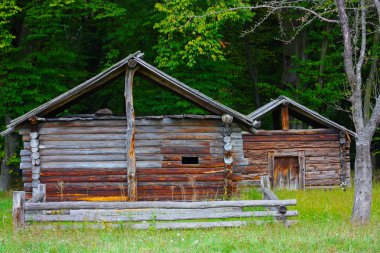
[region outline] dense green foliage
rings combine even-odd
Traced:
[[[285,69],[289,45],[275,39],[281,32],[276,18],[269,18],[253,33],[242,36],[242,32],[250,28],[266,14],[256,10],[242,9],[235,11],[223,11],[228,8],[248,6],[251,2],[243,0],[203,1],[185,0],[165,1],[158,3],[151,1],[114,1],[50,0],[46,1],[6,1],[0,5],[0,98],[0,122],[4,122],[5,114],[14,118],[71,88],[131,53],[141,49],[145,54],[145,59],[161,68],[187,84],[244,113],[249,113],[258,106],[281,94],[290,96],[310,107],[349,126],[346,114],[337,112],[333,106],[348,109],[344,99],[345,78],[343,74],[341,54],[342,50],[338,27],[331,25],[327,32],[324,23],[317,22],[305,29],[307,40],[300,49],[302,53],[290,51],[292,65]],[[201,110],[142,79],[137,79],[135,90],[136,110],[138,114],[205,113]],[[65,111],[64,113],[92,113],[100,108],[108,107],[118,114],[123,114],[123,80],[119,78],[111,85]],[[301,44],[302,36],[295,36],[293,45]],[[296,76],[296,82],[286,79],[287,74]],[[287,16],[288,21],[296,19],[297,14]],[[328,43],[323,55],[321,51],[326,39]]]
[[[286,95],[352,129],[352,124],[349,118],[350,105],[347,100],[350,95],[343,69],[341,32],[338,24],[327,24],[317,19],[297,34],[292,29],[300,16],[297,12],[286,12],[280,19],[275,15],[267,18],[264,10],[241,9],[234,11],[224,11],[228,8],[248,7],[253,2],[245,0],[202,1],[192,0],[138,1],[103,1],[65,0],[21,1],[5,1],[0,4],[0,129],[4,129],[6,115],[15,118],[77,85],[131,53],[141,49],[145,54],[144,58],[190,86],[243,113],[249,113],[259,106],[282,94]],[[192,113],[208,113],[142,78],[137,78],[134,89],[136,114],[141,115]],[[101,108],[109,108],[116,114],[124,114],[123,81],[121,77],[108,86],[64,111],[63,114],[92,113]],[[375,33],[370,33],[368,39],[369,52],[365,62],[370,63],[379,53],[374,39]],[[295,37],[289,44],[280,40],[285,33],[286,38]],[[252,33],[242,34],[259,23],[262,24]],[[370,72],[366,64],[364,75]]]
[[[380,231],[380,186],[377,182],[374,187],[374,194],[371,223],[364,227],[352,225],[349,221],[353,200],[353,189],[349,188],[346,192],[339,189],[331,190],[317,190],[276,192],[281,199],[290,198],[297,198],[297,205],[295,209],[299,210],[298,224],[286,229],[280,224],[274,224],[236,228],[203,229],[195,230],[139,231],[127,229],[110,229],[100,230],[84,229],[64,230],[54,229],[43,232],[37,228],[37,224],[31,226],[24,231],[12,233],[11,218],[11,194],[0,193],[0,252],[380,252],[380,246],[378,238]],[[243,198],[251,198],[258,195],[253,188]]]

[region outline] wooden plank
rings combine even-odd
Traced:
[[[157,190],[162,189],[166,189],[170,190],[174,187],[177,187],[187,189],[208,189],[220,187],[221,182],[215,181],[202,182],[194,181],[196,182],[191,182],[185,181],[187,182],[138,182],[138,188],[142,190],[148,189],[151,190],[155,189]],[[128,185],[124,183],[112,182],[89,182],[85,183],[79,182],[62,182],[64,190],[67,192],[70,191],[91,191],[117,191],[124,188]],[[58,188],[58,183],[46,183],[46,185],[49,195],[49,191],[56,191]],[[32,185],[31,183],[24,183],[24,188],[29,190]]]
[[[125,75],[125,90],[124,97],[125,95],[126,115],[127,119],[126,140],[127,168],[128,190],[128,196],[130,201],[137,201],[138,197],[136,175],[136,169],[137,163],[136,165],[135,142],[135,115],[133,103],[133,81],[134,75],[137,69],[138,68],[127,68]]]
[[[41,176],[45,177],[68,176],[85,176],[108,175],[126,175],[126,168],[104,168],[102,169],[49,169],[43,169],[41,172]],[[222,173],[224,169],[222,166],[218,168],[171,168],[167,169],[155,168],[142,168],[144,169],[137,168],[137,174],[154,175],[168,175],[166,174],[175,175],[209,174]],[[23,170],[23,176],[27,177],[31,176],[32,172],[31,170]]]
[[[13,228],[15,229],[19,229],[24,227],[25,225],[25,192],[23,191],[14,191],[13,193],[13,197],[12,216]]]
[[[170,114],[169,116],[158,120],[154,119],[138,118],[136,120],[136,126],[203,126],[220,127],[221,123],[219,119],[204,119],[200,120],[196,119],[176,119],[170,118]],[[52,128],[65,127],[69,128],[78,127],[98,127],[121,126],[126,126],[127,124],[125,119],[114,119],[116,120],[108,119],[93,119],[84,121],[79,120],[66,122],[65,121],[45,122],[41,122],[41,128]],[[27,130],[29,130],[25,129],[25,134]],[[24,132],[19,133],[24,134]]]
[[[282,105],[281,108],[281,116],[282,130],[289,130],[289,109],[287,105]]]
[[[270,135],[268,136],[278,135],[282,135],[285,133],[288,135],[306,135],[325,134],[339,134],[339,133],[336,129],[324,128],[318,128],[314,129],[290,129],[285,132],[282,130],[258,130],[258,131],[255,135],[255,136]],[[252,134],[243,134],[243,138],[246,138],[246,136],[252,136]]]
[[[138,210],[130,209],[120,209],[116,210],[108,209],[90,209],[68,210],[60,210],[40,211],[39,214],[50,215],[88,215],[111,216],[119,216],[133,214],[149,213],[152,214],[156,213],[163,214],[175,214],[179,212],[183,213],[204,212],[212,212],[216,213],[227,212],[241,212],[241,208],[231,207],[223,208],[201,209],[158,209],[160,208],[152,209],[142,209]],[[36,211],[25,211],[25,214],[36,214]]]
[[[274,153],[275,152],[272,151],[268,152],[268,161],[267,159],[268,163],[267,170],[269,173],[271,180],[272,178],[271,182],[271,186],[273,189],[274,185],[274,181],[273,183],[274,177]]]
[[[137,180],[140,182],[155,182],[164,181],[179,182],[183,181],[188,182],[191,180],[199,182],[200,181],[222,181],[223,179],[223,173],[211,174],[200,174],[180,175],[154,175],[150,174],[146,175],[142,175],[138,173],[137,176]]]
[[[338,142],[327,141],[309,142],[297,142],[294,141],[290,142],[256,142],[258,143],[252,142],[245,142],[243,146],[245,150],[248,149],[253,150],[274,149],[293,149],[300,148],[298,149],[311,148],[338,148],[339,146]]]
[[[125,172],[125,175],[95,175],[83,176],[78,173],[78,175],[72,176],[68,176],[63,173],[65,175],[55,176],[46,176],[44,175],[48,173],[41,173],[40,178],[41,182],[48,183],[56,183],[60,181],[67,183],[68,182],[81,182],[85,183],[96,182],[122,182],[126,183],[127,181],[127,176]],[[31,178],[25,177],[23,177],[23,182],[31,182]]]
[[[57,202],[35,203],[25,203],[25,210],[48,210],[71,209],[125,209],[148,208],[155,208],[170,209],[174,208],[181,209],[202,209],[211,208],[234,207],[252,207],[263,206],[267,207],[272,206],[291,206],[296,205],[297,200],[293,199],[287,200],[243,200],[221,201],[186,202],[169,202],[165,201],[159,202],[152,201],[154,202]]]
[[[200,145],[196,146],[191,146],[167,145],[163,145],[161,148],[161,153],[164,154],[206,154],[210,153],[210,148],[207,142],[207,145],[201,146]]]
[[[205,162],[207,161],[197,164],[182,164],[182,162],[180,161],[162,161],[162,168],[210,168],[223,167],[224,165],[224,164],[223,160],[210,160],[209,162]]]
[[[89,215],[82,215],[78,214],[74,215],[58,215],[28,214],[24,217],[26,221],[48,222],[65,221],[88,221],[109,222],[132,221],[148,221],[152,220],[161,221],[193,220],[202,219],[217,219],[240,218],[265,217],[280,217],[280,214],[276,211],[264,211],[242,212],[197,212],[187,213],[189,212],[181,213],[180,211],[177,213],[169,213],[164,214],[158,213],[136,213],[138,214],[131,213],[127,216],[102,216],[87,214]],[[296,216],[298,215],[297,211],[290,211],[285,214],[285,216]]]
[[[306,168],[306,162],[305,155],[305,151],[301,150],[300,150],[298,155],[299,171],[299,184],[300,189],[304,190],[305,188],[305,174],[307,173]]]
[[[243,139],[245,143],[246,142],[268,142],[273,141],[271,142],[278,141],[338,141],[339,139],[339,135],[337,134],[318,134],[310,135],[312,134],[304,135],[287,134],[287,131],[283,131],[283,135],[244,135]]]
[[[335,171],[318,171],[316,172],[307,172],[305,176],[307,181],[308,180],[311,179],[311,180],[318,179],[335,179],[339,178],[339,172]]]

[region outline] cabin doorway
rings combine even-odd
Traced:
[[[299,189],[299,178],[300,170],[299,161],[298,157],[294,156],[286,156],[282,157],[274,157],[273,183],[273,189],[287,189],[294,190]]]

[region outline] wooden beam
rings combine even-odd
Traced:
[[[225,201],[212,201],[190,202],[179,202],[157,201],[124,202],[96,202],[76,201],[56,202],[34,203],[25,203],[25,210],[31,211],[34,210],[45,210],[76,209],[127,209],[150,208],[158,208],[169,209],[173,208],[182,209],[195,209],[193,208],[202,209],[212,208],[233,207],[255,207],[257,206],[270,207],[283,205],[288,206],[297,204],[296,199],[291,199],[287,200],[247,200]]]
[[[133,79],[135,72],[138,68],[127,68],[125,78],[125,100],[126,106],[127,128],[126,143],[127,165],[128,192],[128,197],[130,201],[137,201],[138,197],[137,191],[136,172],[136,164],[135,147],[134,149],[135,141],[135,116],[133,104]],[[128,65],[134,65],[128,63]]]
[[[16,229],[23,228],[25,225],[25,192],[23,191],[14,191],[13,194],[13,203],[12,212],[13,228]]]
[[[282,130],[289,130],[289,109],[288,105],[283,105],[281,108],[281,116]]]

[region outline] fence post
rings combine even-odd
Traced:
[[[38,191],[41,195],[41,196],[39,201],[42,202],[46,202],[46,184],[38,184]]]
[[[25,225],[25,192],[23,191],[14,191],[13,194],[13,205],[12,212],[13,224],[13,228],[16,229],[23,228]]]
[[[270,183],[269,176],[261,176],[260,178],[261,184],[261,188],[266,188],[270,189]]]

